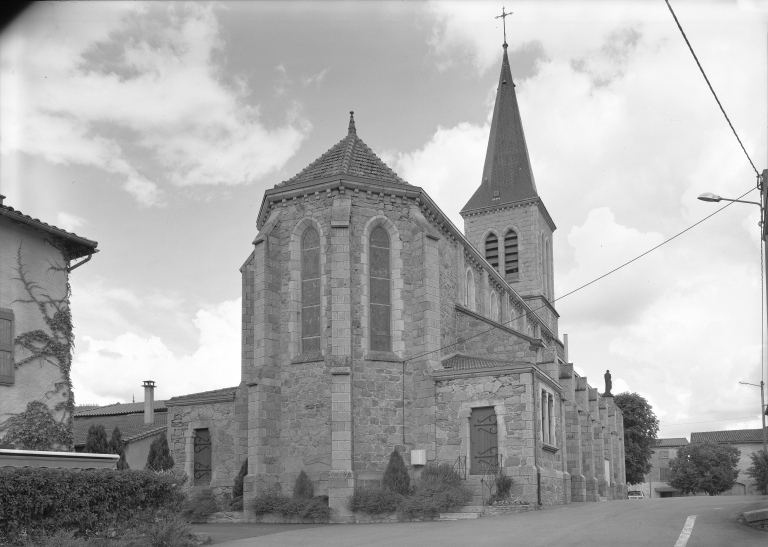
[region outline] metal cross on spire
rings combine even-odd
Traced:
[[[502,10],[502,14],[499,16],[494,17],[497,18],[502,18],[503,22],[504,34],[504,43],[505,47],[507,45],[506,38],[506,32],[505,21],[506,17],[511,15],[514,13],[512,12],[506,13],[505,11],[505,7],[503,6]]]

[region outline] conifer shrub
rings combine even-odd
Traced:
[[[353,512],[360,512],[368,514],[375,514],[395,512],[403,501],[404,497],[400,494],[383,488],[362,488],[355,488],[355,489],[347,504],[348,509]]]
[[[103,454],[108,454],[112,453],[106,432],[103,424],[92,424],[89,428],[85,445],[84,452],[88,453]]]
[[[129,469],[129,466],[126,460],[124,450],[125,444],[122,439],[122,435],[118,426],[115,426],[113,430],[108,444],[110,452],[111,453],[121,456],[117,463],[117,469],[120,470]]]
[[[248,460],[246,459],[242,464],[239,472],[234,481],[232,493],[232,499],[230,503],[230,509],[237,511],[243,511],[243,491],[244,479],[248,471]]]
[[[314,498],[314,487],[304,470],[301,470],[300,474],[298,475],[294,485],[293,494],[294,498]]]
[[[398,450],[396,449],[391,453],[389,461],[382,480],[382,486],[383,488],[399,494],[406,497],[410,492],[410,478],[404,461]]]
[[[146,465],[144,469],[154,471],[163,471],[171,469],[174,465],[174,461],[170,454],[169,446],[168,445],[166,435],[160,435],[151,443]]]

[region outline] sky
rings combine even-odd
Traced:
[[[506,27],[512,71],[538,191],[558,228],[554,237],[555,287],[561,334],[569,334],[569,360],[601,391],[605,369],[612,370],[614,392],[636,392],[648,399],[661,422],[660,437],[689,437],[690,432],[760,427],[760,389],[737,382],[761,382],[761,267],[758,207],[736,203],[637,262],[573,294],[568,293],[688,228],[721,206],[696,200],[703,191],[735,198],[755,187],[755,174],[709,91],[664,1],[536,1],[498,2],[55,2],[34,4],[0,33],[0,190],[9,206],[98,242],[99,254],[71,275],[76,344],[72,376],[77,404],[142,401],[142,380],[157,381],[156,399],[236,385],[240,382],[240,267],[249,255],[263,192],[300,171],[346,135],[349,111],[354,110],[358,135],[407,182],[424,188],[460,229],[460,210],[480,183],[502,51],[501,7],[512,12]],[[672,6],[757,170],[767,168],[768,2],[672,1]],[[759,200],[756,190],[743,199]]]

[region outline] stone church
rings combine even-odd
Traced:
[[[536,189],[505,45],[483,174],[479,186],[461,212],[465,232],[457,229],[424,190],[401,179],[358,136],[352,115],[346,136],[297,175],[265,192],[257,220],[258,231],[242,271],[242,382],[236,387],[173,398],[167,402],[170,443],[177,466],[187,472],[197,487],[226,493],[246,457],[245,502],[276,482],[289,492],[298,473],[305,469],[320,494],[327,494],[339,522],[350,519],[344,505],[354,487],[380,481],[391,451],[398,448],[414,474],[427,462],[446,462],[466,471],[467,483],[478,484],[484,473],[502,471],[514,479],[513,496],[532,503],[555,504],[626,497],[622,411],[575,372],[560,337],[554,298],[552,237],[556,227]]]

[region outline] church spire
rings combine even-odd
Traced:
[[[503,46],[503,58],[483,173],[480,186],[461,212],[533,198],[538,196],[531,167],[520,114],[511,73],[507,51],[506,40]]]

